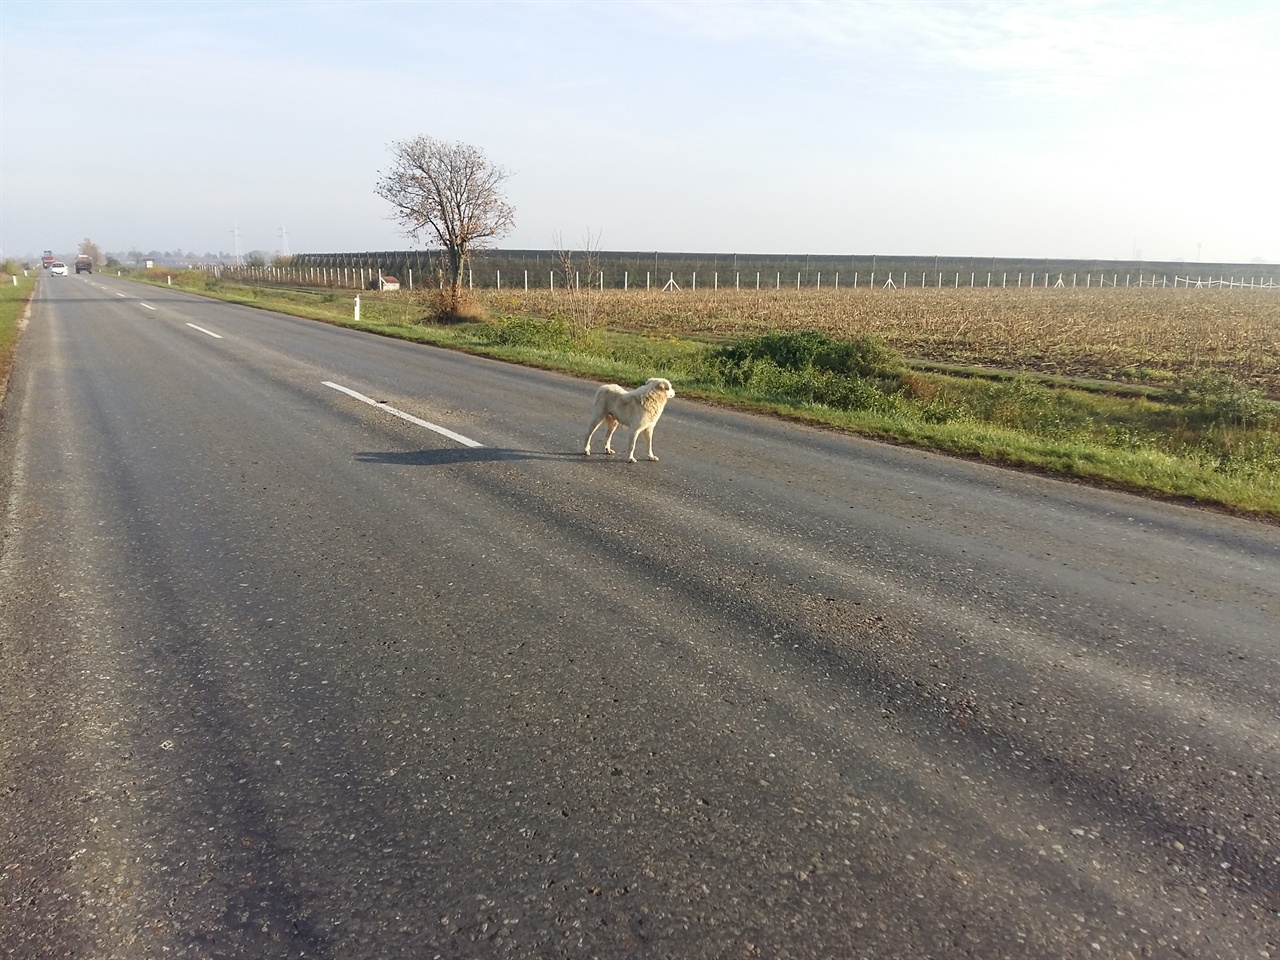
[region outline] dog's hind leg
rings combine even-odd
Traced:
[[[589,429],[586,435],[584,443],[584,453],[587,457],[591,455],[591,443],[593,436],[604,421],[603,417],[594,423]]]
[[[604,452],[609,455],[614,455],[616,452],[611,444],[612,438],[619,425],[619,420],[611,415],[606,414],[605,421],[608,425],[608,429],[605,440]]]

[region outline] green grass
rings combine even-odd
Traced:
[[[1280,520],[1280,414],[1258,391],[1221,374],[1184,379],[1166,378],[1167,386],[1130,389],[1067,379],[949,368],[938,363],[912,364],[874,340],[840,340],[812,331],[707,342],[673,335],[654,336],[604,329],[577,330],[568,320],[506,315],[475,323],[441,325],[425,321],[426,306],[409,295],[361,293],[361,324],[352,321],[354,292],[238,286],[193,274],[173,283],[204,295],[500,359],[600,379],[634,383],[659,374],[673,380],[681,394],[872,437],[1154,496],[1190,501],[1264,519]]]
[[[15,285],[13,276],[0,272],[0,397],[3,397],[17,344],[20,322],[23,311],[34,290],[36,279],[35,275],[25,277],[17,276]]]

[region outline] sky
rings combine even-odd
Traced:
[[[475,145],[510,174],[505,187],[517,224],[497,245],[509,249],[595,246],[616,251],[921,255],[1280,262],[1280,2],[769,2],[281,2],[76,2],[0,0],[0,256],[72,252],[87,237],[105,251],[344,252],[424,248],[401,232],[374,186],[392,162],[392,144],[420,135]]]

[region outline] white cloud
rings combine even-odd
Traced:
[[[890,87],[951,82],[959,70],[985,95],[1086,101],[1109,98],[1118,88],[1146,90],[1163,98],[1198,91],[1206,95],[1274,81],[1280,73],[1276,57],[1276,32],[1280,27],[1280,7],[1260,3],[908,2],[889,0],[838,3],[767,0],[727,0],[715,3],[660,2],[643,4],[644,10],[656,12],[680,30],[696,31],[710,43],[788,45],[792,52],[857,69],[858,64],[892,62],[894,73],[878,78]]]

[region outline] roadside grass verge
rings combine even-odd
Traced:
[[[656,375],[669,377],[683,395],[868,436],[1159,497],[1190,501],[1272,521],[1280,520],[1280,410],[1253,379],[1235,378],[1218,364],[1196,364],[1179,357],[1162,367],[1147,357],[1142,386],[1088,379],[1016,370],[966,369],[938,359],[911,361],[880,337],[843,337],[816,329],[769,331],[756,322],[734,334],[727,323],[681,336],[670,323],[646,332],[575,324],[563,315],[539,317],[513,311],[517,298],[491,299],[483,322],[440,324],[428,321],[429,304],[413,295],[361,293],[361,323],[353,322],[353,291],[241,286],[193,273],[154,271],[146,279],[222,299],[509,361],[601,379],[635,383]],[[1101,369],[1092,358],[1080,366],[1096,376]],[[957,351],[965,361],[974,351]]]
[[[27,302],[34,292],[36,280],[35,275],[25,277],[13,275],[0,271],[0,400],[4,396],[16,349],[21,318]]]

